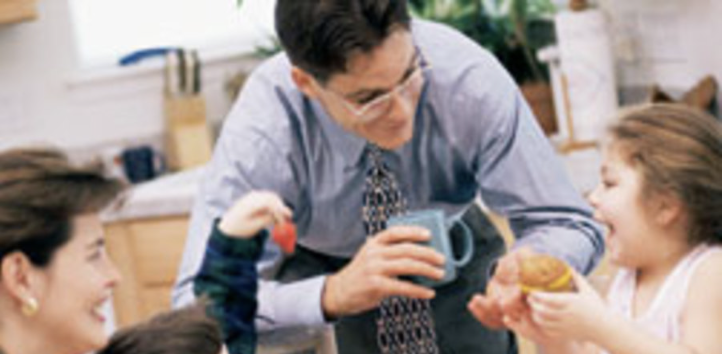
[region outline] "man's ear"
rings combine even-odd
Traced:
[[[21,303],[25,302],[29,298],[34,298],[33,285],[35,281],[33,273],[33,266],[28,257],[21,252],[17,251],[4,256],[0,264],[0,280],[9,295]]]
[[[308,97],[313,99],[317,99],[319,95],[320,88],[317,82],[314,77],[305,71],[295,66],[292,67],[291,75],[294,82],[300,91],[304,93]]]

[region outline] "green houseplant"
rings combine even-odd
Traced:
[[[556,130],[552,94],[548,82],[548,72],[536,55],[537,50],[551,44],[555,41],[553,16],[557,10],[552,0],[408,0],[411,10],[415,16],[447,24],[457,29],[493,53],[508,70],[520,87],[546,134],[553,134]]]
[[[530,81],[547,81],[547,76],[535,54],[537,50],[554,42],[553,14],[557,11],[551,0],[409,0],[409,5],[413,13],[418,17],[445,23],[459,30],[496,55],[520,84]]]
[[[530,104],[545,132],[550,134],[556,131],[556,122],[553,111],[551,90],[548,83],[548,72],[536,56],[537,50],[555,41],[552,15],[557,11],[552,0],[408,0],[409,8],[414,16],[448,24],[457,29],[493,53],[507,69],[520,86],[523,93]],[[261,46],[256,49],[256,55],[263,57],[269,56],[282,49],[275,38],[266,46]],[[243,0],[236,0],[239,8],[243,5]]]

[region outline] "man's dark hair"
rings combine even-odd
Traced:
[[[62,152],[54,149],[18,149],[0,153],[0,258],[16,251],[23,252],[36,267],[44,267],[49,264],[56,250],[68,242],[72,234],[72,222],[74,217],[84,213],[97,212],[114,200],[124,187],[119,180],[105,178],[97,169],[74,166]]]
[[[195,305],[182,309],[165,312],[156,316],[145,322],[118,331],[111,338],[108,345],[97,354],[218,354],[221,350],[223,344],[221,331],[216,321],[209,317],[206,313],[206,306],[203,301]]]
[[[368,53],[378,46],[395,30],[409,28],[410,18],[405,0],[278,0],[275,16],[275,27],[281,43],[293,64],[309,73],[323,84],[333,75],[346,72],[348,60],[357,53]]]

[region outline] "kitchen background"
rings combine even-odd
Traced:
[[[161,66],[153,61],[127,68],[104,67],[85,67],[80,57],[70,1],[38,1],[36,20],[0,27],[0,148],[40,141],[45,141],[76,151],[115,144],[126,143],[160,136],[163,130],[162,81]],[[717,37],[722,31],[722,0],[604,0],[601,5],[611,16],[615,37],[617,82],[620,89],[659,83],[662,87],[680,91],[690,87],[705,74],[712,74],[722,80],[722,41]],[[203,80],[208,119],[213,125],[221,122],[230,105],[224,82],[240,70],[250,70],[253,62],[221,50],[214,53],[200,52],[204,63]],[[133,26],[133,19],[128,19],[126,26]]]
[[[79,159],[107,158],[133,146],[149,145],[158,150],[164,150],[163,138],[168,128],[164,98],[164,59],[152,58],[128,67],[117,67],[119,57],[147,45],[122,49],[119,38],[95,34],[94,26],[114,26],[117,31],[152,37],[146,31],[163,28],[173,31],[172,16],[181,27],[185,23],[196,23],[201,28],[214,22],[212,14],[176,14],[173,0],[38,0],[0,0],[0,23],[12,11],[29,6],[34,19],[0,26],[0,149],[38,143],[54,145],[65,149]],[[598,4],[609,20],[610,49],[613,54],[614,90],[621,104],[642,101],[654,83],[677,98],[708,74],[722,82],[722,19],[722,0],[599,0]],[[185,236],[188,214],[201,172],[195,168],[188,173],[172,175],[134,188],[124,208],[107,219],[108,249],[120,266],[124,281],[116,292],[115,309],[118,326],[130,324],[168,307],[169,295]],[[227,83],[252,70],[259,60],[248,54],[254,50],[253,40],[266,38],[272,17],[273,0],[245,0],[242,10],[237,9],[236,0],[190,1],[185,4],[212,4],[224,12],[217,15],[239,23],[232,37],[212,43],[196,38],[202,63],[202,96],[205,102],[205,116],[212,132],[217,131],[232,103]],[[598,150],[592,147],[561,154],[580,192],[586,192],[595,184],[599,161]],[[114,8],[120,3],[136,3],[138,7],[114,16]],[[92,9],[111,15],[105,20],[97,20]],[[153,15],[149,23],[139,19],[149,13]],[[322,349],[329,341],[320,341],[313,344]],[[104,41],[117,46],[93,47]],[[561,8],[567,7],[567,1],[557,0]],[[179,45],[175,43],[155,43],[149,45]],[[722,96],[717,92],[717,103]]]

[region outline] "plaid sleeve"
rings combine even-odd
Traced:
[[[215,219],[208,243],[203,262],[194,282],[194,290],[196,297],[206,296],[209,300],[208,313],[218,321],[222,328],[224,340],[230,354],[251,354],[255,353],[257,339],[254,324],[255,315],[257,310],[257,281],[258,277],[256,263],[262,253],[264,242],[268,235],[267,231],[262,231],[257,235],[248,239],[233,238],[226,235],[218,228],[219,219]]]

